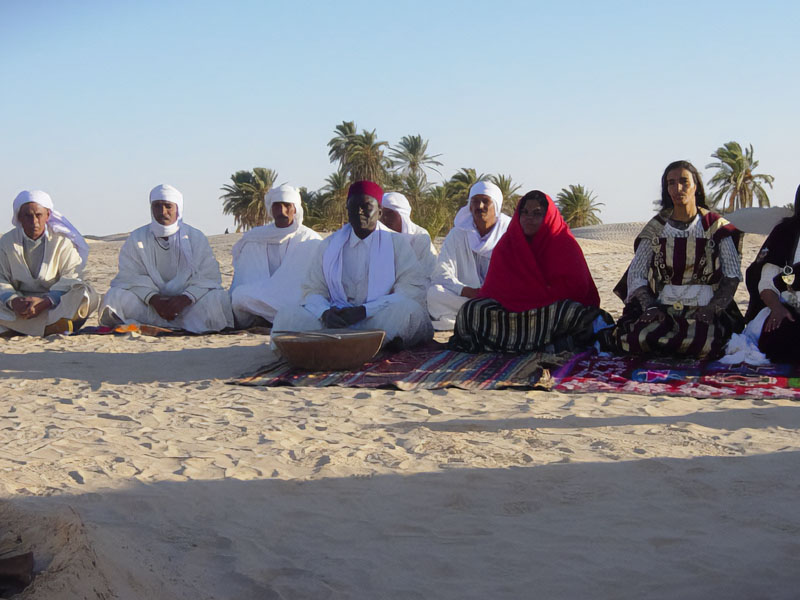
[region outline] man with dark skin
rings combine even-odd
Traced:
[[[348,221],[357,237],[363,240],[374,232],[381,217],[382,211],[376,199],[364,193],[350,196],[347,201],[347,207]],[[364,306],[356,306],[340,308],[332,307],[324,312],[322,316],[323,325],[328,328],[345,328],[366,319],[366,310]]]
[[[148,302],[164,320],[171,321],[175,320],[186,308],[192,304],[192,299],[185,295],[168,296],[160,294],[154,294]],[[177,204],[163,200],[158,200],[151,203],[151,207],[153,218],[160,224],[166,226],[172,225],[177,221],[178,215],[178,209]]]
[[[321,242],[313,260],[306,269],[302,298],[298,305],[278,312],[273,323],[273,332],[292,331],[315,331],[321,329],[368,329],[385,331],[384,347],[399,348],[413,346],[431,338],[433,331],[425,306],[426,281],[417,257],[406,236],[395,233],[379,223],[382,212],[383,189],[374,182],[363,180],[352,184],[348,190],[347,209],[348,223]]]

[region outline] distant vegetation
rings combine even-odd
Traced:
[[[767,194],[762,184],[767,184],[772,188],[774,176],[766,174],[757,174],[753,171],[758,167],[759,161],[755,160],[752,144],[744,151],[738,142],[732,141],[720,147],[710,156],[718,161],[708,164],[705,168],[713,168],[717,170],[708,183],[710,188],[717,188],[708,198],[711,205],[724,212],[732,212],[739,208],[752,207],[754,198],[758,199],[758,207],[770,207],[770,202]]]
[[[429,142],[420,135],[406,135],[394,146],[379,138],[375,130],[358,129],[354,121],[344,121],[335,127],[333,136],[327,144],[329,160],[336,168],[318,191],[299,187],[304,207],[306,225],[319,231],[338,229],[346,220],[346,196],[350,183],[364,178],[377,182],[387,191],[399,191],[407,197],[412,207],[412,220],[429,231],[432,237],[445,234],[451,226],[456,213],[466,202],[470,186],[479,181],[491,181],[501,189],[504,198],[503,213],[512,214],[519,198],[520,185],[515,183],[510,175],[478,173],[474,168],[460,168],[451,178],[435,183],[429,182],[429,175],[441,176],[441,154],[433,154],[428,151]],[[705,166],[717,170],[709,181],[709,202],[720,210],[727,212],[752,205],[754,197],[760,206],[769,206],[769,199],[763,185],[773,186],[774,176],[754,173],[759,163],[754,159],[752,145],[745,150],[736,142],[728,142],[710,155],[718,161]],[[234,216],[237,231],[244,231],[267,223],[270,219],[264,201],[267,192],[277,181],[278,173],[269,168],[255,168],[251,171],[238,171],[231,176],[231,183],[222,186],[223,212]],[[593,192],[578,184],[563,188],[557,196],[557,206],[571,228],[601,224],[599,213],[602,205]]]

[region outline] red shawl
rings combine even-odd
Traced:
[[[599,307],[600,302],[599,295],[580,247],[551,198],[547,195],[547,209],[542,224],[536,234],[530,239],[524,235],[521,224],[518,205],[507,231],[494,248],[485,281],[477,296],[497,300],[507,311],[520,312],[549,305],[560,300],[569,299],[585,305]]]

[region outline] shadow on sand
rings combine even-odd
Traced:
[[[747,599],[796,597],[800,576],[800,513],[795,509],[800,488],[797,451],[744,457],[702,457],[688,460],[656,459],[610,463],[573,463],[503,469],[462,469],[404,476],[396,474],[298,481],[277,479],[133,483],[125,489],[81,495],[13,499],[14,508],[46,515],[71,506],[81,518],[99,569],[118,598],[318,599],[613,598]],[[71,577],[69,569],[40,575],[41,590],[49,579]]]

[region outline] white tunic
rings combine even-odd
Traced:
[[[121,249],[119,257],[119,271],[103,301],[100,313],[100,324],[111,326],[127,323],[147,324],[170,328],[178,328],[197,333],[215,331],[234,326],[228,293],[222,288],[219,267],[204,233],[182,222],[178,232],[165,240],[156,238],[148,225],[133,231]],[[162,319],[148,301],[156,294],[170,296],[185,295],[193,301],[174,321]]]
[[[232,247],[234,276],[230,291],[233,310],[237,325],[246,328],[259,316],[269,321],[274,321],[275,316],[281,307],[297,305],[300,301],[302,282],[322,239],[316,232],[302,225],[281,229],[273,223],[249,231]]]
[[[38,265],[27,264],[25,247],[26,237],[21,228],[17,227],[0,237],[0,333],[9,329],[29,335],[42,335],[46,326],[62,318],[81,319],[88,317],[97,307],[100,297],[89,284],[81,280],[82,260],[75,245],[65,235],[47,230],[42,241],[37,244],[30,244],[29,257],[35,257]],[[56,305],[32,319],[20,319],[8,305],[16,296],[49,296]]]
[[[352,233],[342,249],[342,269],[341,282],[347,302],[352,305],[365,307],[367,318],[354,325],[353,329],[380,329],[386,332],[385,344],[399,336],[408,347],[432,338],[433,332],[425,305],[425,280],[414,252],[406,239],[398,234],[390,234],[393,253],[394,278],[389,283],[387,292],[368,300],[369,288],[370,252],[374,234],[361,241]],[[279,312],[273,324],[273,332],[288,331],[306,331],[322,329],[321,315],[332,306],[331,292],[326,281],[323,265],[325,251],[331,243],[333,235],[322,242],[310,267],[304,285],[302,306]]]
[[[427,294],[428,309],[434,321],[434,328],[443,330],[452,329],[459,309],[468,299],[460,295],[463,287],[480,288],[485,280],[491,257],[491,251],[480,253],[473,250],[470,243],[471,232],[466,229],[454,227],[448,234],[443,243]],[[500,228],[498,233],[505,233],[511,220],[505,215],[501,215],[494,227],[479,240],[484,241],[491,235],[495,234],[494,228]]]

